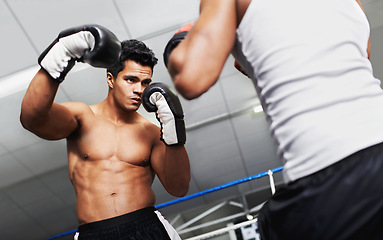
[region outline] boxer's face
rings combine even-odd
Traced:
[[[113,79],[113,76],[108,72],[108,83],[113,96],[114,101],[117,105],[125,110],[130,111],[137,111],[141,103],[141,97],[142,93],[147,86],[151,83],[152,71],[149,66],[143,66],[131,60],[127,60],[125,63],[125,68],[120,72],[118,74],[116,79]]]

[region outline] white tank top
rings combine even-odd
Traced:
[[[364,13],[355,0],[252,0],[238,28],[236,41],[232,54],[253,80],[270,125],[271,134],[278,144],[278,152],[284,163],[284,176],[287,183],[318,171],[360,150],[383,141],[383,93],[378,79],[374,78],[371,65],[366,52],[370,30],[368,21]]]

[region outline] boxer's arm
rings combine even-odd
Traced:
[[[179,145],[167,146],[161,141],[156,137],[156,142],[153,148],[151,156],[151,164],[153,169],[167,192],[174,196],[179,197],[185,196],[189,190],[190,174],[190,164],[188,156],[185,148],[183,145]]]
[[[66,137],[77,128],[78,124],[74,116],[68,108],[54,102],[54,100],[59,84],[59,83],[53,80],[51,76],[42,69],[40,69],[32,80],[27,90],[22,102],[20,120],[23,126],[23,127],[40,137],[49,140],[58,140]]]
[[[76,61],[86,62],[95,67],[100,67],[107,68],[112,66],[116,63],[120,56],[121,48],[121,44],[117,38],[110,30],[98,25],[84,25],[79,27],[69,28],[60,32],[58,36],[42,53],[38,58],[38,62],[41,68],[32,80],[23,100],[21,110],[20,120],[24,128],[34,133],[39,137],[50,140],[56,140],[64,138],[68,136],[77,128],[78,124],[75,116],[71,111],[76,112],[78,105],[74,104],[74,108],[69,110],[72,104],[60,105],[53,102],[59,85],[74,65]]]
[[[169,62],[168,69],[177,90],[185,99],[193,99],[199,96],[208,90],[217,81],[234,44],[236,25],[236,4],[235,0],[202,0],[200,6],[200,16],[186,38],[173,50],[169,57]]]
[[[367,53],[369,60],[370,58],[370,53],[371,47],[370,38],[369,38],[367,46]],[[365,12],[361,2],[360,0],[356,0],[356,1],[359,5],[363,11],[364,12]]]
[[[184,121],[184,116],[181,103],[175,92],[164,83],[156,82],[147,87],[142,94],[142,99],[143,105],[148,112],[156,112],[156,116],[159,121],[161,126],[160,132],[154,124],[155,129],[150,130],[154,135],[155,142],[152,150],[151,159],[151,163],[154,170],[162,184],[169,193],[178,197],[184,196],[188,192],[190,177],[190,168],[189,159],[184,145],[186,141],[186,131]]]

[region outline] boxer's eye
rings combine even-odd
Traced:
[[[132,76],[125,76],[124,79],[126,82],[133,83],[137,82],[140,80],[136,77]]]
[[[142,86],[145,86],[146,87],[150,85],[151,81],[152,80],[146,80],[142,81]]]

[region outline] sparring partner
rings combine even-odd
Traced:
[[[200,0],[200,17],[191,29],[185,29],[172,38],[164,53],[165,61],[176,88],[184,98],[193,99],[207,91],[217,81],[229,54],[233,55],[240,67],[253,81],[270,125],[270,131],[277,144],[279,154],[284,164],[283,174],[287,186],[279,191],[265,204],[258,217],[261,239],[327,240],[354,239],[383,239],[383,93],[380,80],[375,78],[369,56],[369,41],[370,29],[368,20],[359,1],[353,0],[288,0]]]
[[[54,140],[66,138],[67,143],[69,175],[77,196],[77,213],[79,225],[75,238],[80,240],[95,239],[143,239],[181,239],[164,217],[154,208],[155,196],[151,186],[156,174],[166,190],[172,195],[179,197],[183,196],[188,192],[190,177],[190,168],[188,156],[184,146],[186,140],[183,119],[182,107],[177,96],[163,84],[150,85],[154,67],[158,61],[153,52],[142,42],[135,40],[128,40],[120,43],[113,33],[101,26],[95,25],[88,25],[64,30],[58,37],[42,54],[39,58],[40,69],[32,80],[23,100],[21,112],[21,123],[25,128],[43,139]],[[55,103],[54,99],[59,86],[76,61],[86,62],[96,67],[107,68],[106,79],[109,88],[107,97],[99,103],[90,106],[84,103],[77,102]],[[136,112],[142,101],[146,98],[146,107],[151,111],[155,111],[162,127],[161,129],[144,118]]]

